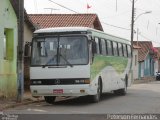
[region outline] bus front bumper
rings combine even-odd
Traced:
[[[95,86],[91,86],[90,84],[86,84],[84,85],[37,85],[39,86],[32,85],[30,86],[32,95],[33,97],[44,96],[78,96],[93,95],[97,94],[97,87]]]

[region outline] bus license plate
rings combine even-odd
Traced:
[[[53,92],[53,94],[63,94],[63,89],[54,89]]]

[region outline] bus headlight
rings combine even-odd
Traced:
[[[75,84],[90,84],[90,79],[85,79],[83,80],[75,80]]]
[[[42,81],[32,81],[32,85],[37,85],[42,84]]]

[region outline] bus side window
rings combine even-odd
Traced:
[[[101,45],[102,51],[102,55],[106,55],[106,49],[105,40],[103,39],[101,39]]]
[[[106,46],[107,44],[108,55],[111,56],[112,54],[112,45],[110,40],[105,41],[107,42]]]
[[[122,45],[121,43],[118,43],[118,46],[119,56],[123,56],[123,52]]]
[[[131,57],[131,46],[129,45],[127,45],[128,49],[127,47],[128,51],[128,57]]]
[[[108,55],[108,51],[107,44],[107,40],[105,40],[105,45],[106,51],[106,55]]]
[[[113,42],[113,52],[114,56],[118,56],[117,45],[117,43],[115,42]]]
[[[123,46],[124,57],[127,57],[127,52],[126,45],[124,43]]]
[[[100,39],[96,38],[95,39],[96,44],[97,54],[100,54],[99,45],[99,40]]]
[[[118,46],[118,42],[116,42],[117,46],[117,56],[119,56],[119,51]]]
[[[92,42],[92,51],[93,55],[97,53],[97,48],[95,40],[95,38]]]
[[[100,38],[98,38],[99,42],[99,53],[102,54],[102,42]]]
[[[125,47],[126,45],[126,50],[127,56],[128,58],[128,48],[126,44]]]
[[[111,40],[111,46],[112,54],[110,55],[114,56],[114,52],[113,43]]]

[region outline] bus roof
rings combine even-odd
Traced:
[[[87,27],[55,27],[53,28],[46,28],[37,30],[34,32],[35,34],[42,33],[51,33],[66,32],[74,32],[78,31],[79,33],[81,31],[86,32],[84,31],[89,32],[93,32],[91,33],[98,36],[102,36],[101,35],[109,37],[109,38],[116,38],[117,40],[123,42],[121,41],[131,42],[127,39],[119,37],[106,33],[102,31],[97,30]],[[113,39],[111,40],[115,41]]]
[[[55,27],[53,28],[46,28],[37,30],[33,33],[46,33],[59,32],[66,32],[79,31],[86,31],[92,28],[84,27]]]

